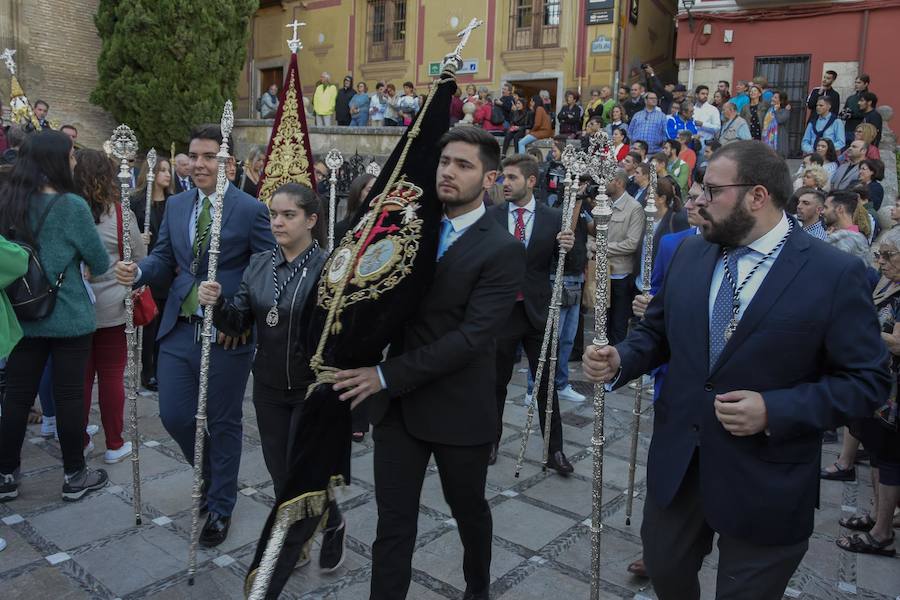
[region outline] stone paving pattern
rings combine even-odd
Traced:
[[[219,547],[201,551],[195,587],[187,586],[187,553],[190,524],[191,470],[159,421],[156,395],[146,393],[139,398],[144,525],[135,528],[131,501],[132,479],[130,460],[110,467],[102,464],[104,444],[101,430],[89,463],[109,470],[111,482],[107,488],[71,505],[60,500],[62,473],[58,443],[39,438],[39,426],[30,426],[23,450],[23,476],[18,500],[0,505],[0,534],[10,545],[0,556],[0,596],[6,600],[46,598],[59,599],[242,599],[242,583],[263,523],[274,501],[272,484],[265,468],[248,387],[244,408],[244,442],[238,498],[229,539]],[[520,479],[512,477],[525,421],[524,370],[519,368],[510,386],[499,460],[489,471],[487,489],[494,520],[491,598],[507,600],[583,599],[589,596],[592,457],[589,448],[593,425],[591,405],[562,402],[565,450],[576,470],[569,479],[541,471],[541,438],[534,433]],[[841,533],[838,518],[872,502],[868,468],[860,468],[860,484],[822,482],[821,505],[809,551],[789,586],[788,597],[807,599],[900,599],[900,560],[841,552],[833,542]],[[626,565],[641,556],[640,531],[646,457],[652,420],[649,410],[642,416],[637,490],[631,526],[625,526],[625,497],[633,399],[632,390],[608,395],[603,506],[602,597],[653,600],[655,596],[649,584],[626,573]],[[368,597],[371,551],[377,517],[374,494],[371,439],[368,435],[364,444],[353,446],[353,483],[338,497],[348,523],[347,555],[343,567],[328,576],[317,571],[317,550],[312,564],[296,571],[284,592],[283,598],[359,600]],[[457,599],[462,597],[461,546],[433,463],[424,482],[410,598],[417,600]],[[715,550],[700,572],[705,598],[714,598]],[[825,446],[823,465],[834,461],[839,445]],[[589,393],[589,385],[576,380],[576,389]],[[579,363],[573,363],[573,379],[580,380]],[[90,420],[100,423],[95,407]]]

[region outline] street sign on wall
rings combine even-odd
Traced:
[[[615,0],[586,0],[586,15],[587,13],[586,25],[608,24],[614,22],[614,10]]]
[[[457,72],[460,74],[474,74],[478,72],[478,59],[464,60],[462,66]],[[428,62],[428,75],[432,77],[436,77],[440,75],[442,62]]]

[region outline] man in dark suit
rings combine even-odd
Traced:
[[[671,263],[660,293],[652,300],[642,321],[619,346],[590,347],[585,354],[584,370],[591,381],[620,385],[669,360],[669,370],[655,406],[654,431],[648,461],[648,493],[641,532],[647,569],[660,600],[700,598],[697,574],[715,533],[719,534],[717,597],[779,600],[808,547],[817,500],[822,431],[872,414],[890,392],[887,356],[861,262],[805,234],[783,211],[792,189],[788,165],[768,146],[752,140],[724,146],[712,157],[705,175],[702,194],[692,201],[703,219],[701,236],[684,239]]]
[[[536,202],[533,192],[538,180],[538,164],[531,156],[518,154],[503,160],[504,195],[507,202],[489,209],[490,216],[526,249],[527,265],[525,282],[517,295],[515,305],[497,340],[496,374],[496,399],[498,416],[496,442],[491,454],[491,465],[496,461],[497,450],[502,434],[502,418],[506,400],[508,384],[511,378],[518,346],[523,345],[532,376],[536,375],[541,345],[549,312],[551,296],[551,270],[554,274],[559,247],[571,250],[574,244],[574,234],[569,226],[561,232],[562,211]],[[548,376],[553,390],[551,401],[553,405],[550,426],[550,442],[547,466],[566,476],[574,470],[563,452],[562,429],[558,399],[547,359],[542,376],[542,384],[537,394],[541,430],[548,426],[545,421]]]
[[[181,193],[192,189],[196,186],[191,178],[191,165],[189,157],[182,153],[175,155],[173,167],[175,171],[174,184],[175,193]]]
[[[197,298],[197,285],[207,277],[209,234],[214,207],[218,152],[223,137],[218,126],[206,125],[195,129],[190,140],[190,164],[197,188],[169,197],[157,240],[151,254],[138,264],[119,262],[115,267],[118,280],[125,285],[162,285],[171,280],[168,298],[160,320],[157,338],[159,342],[158,375],[160,417],[166,429],[179,445],[188,461],[193,462],[201,346],[202,313]],[[221,335],[212,348],[209,379],[208,434],[203,467],[206,504],[209,514],[201,534],[200,543],[205,546],[216,546],[226,539],[236,496],[242,437],[242,402],[250,368],[253,343],[247,343],[249,335],[237,340]],[[224,197],[217,278],[226,297],[235,294],[252,253],[271,250],[276,245],[269,226],[268,210],[265,205],[229,184]]]
[[[440,139],[441,158],[437,172],[437,195],[445,207],[434,279],[417,313],[392,344],[389,358],[376,367],[337,372],[335,390],[345,390],[340,399],[352,401],[354,406],[373,393],[369,408],[375,445],[374,470],[379,519],[373,550],[371,600],[395,600],[405,598],[409,587],[421,489],[429,457],[435,456],[445,497],[456,521],[464,550],[463,567],[467,600],[489,599],[492,524],[490,510],[484,496],[488,459],[497,431],[497,415],[493,400],[494,342],[509,313],[525,274],[524,250],[495,220],[484,214],[483,193],[493,185],[499,165],[499,148],[493,136],[477,128],[454,128]]]

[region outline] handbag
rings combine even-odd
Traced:
[[[133,315],[133,323],[135,326],[142,327],[151,323],[156,317],[158,313],[158,309],[155,301],[152,296],[149,286],[142,286],[140,289],[130,291],[132,295]],[[122,208],[121,203],[116,203],[117,233],[117,240],[120,261],[124,259],[123,248],[123,229]]]
[[[45,221],[51,209],[61,196],[56,194],[50,201],[40,217],[33,233],[34,245],[15,240],[14,232],[10,233],[10,240],[25,250],[28,255],[27,269],[25,274],[11,283],[5,290],[16,317],[21,321],[36,321],[47,317],[53,312],[58,291],[63,283],[65,272],[60,272],[54,284],[51,281],[40,262],[39,251],[37,241]]]

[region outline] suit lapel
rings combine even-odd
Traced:
[[[195,187],[189,194],[190,201],[184,204],[182,219],[179,219],[180,224],[179,229],[181,233],[180,237],[183,241],[189,263],[192,259],[193,255],[193,245],[191,239],[191,235],[192,225],[191,220],[194,209],[198,200],[199,192]]]
[[[759,324],[788,286],[792,282],[807,260],[804,251],[809,247],[809,237],[796,226],[794,230],[742,316],[732,337],[726,345],[713,369],[713,373],[722,366],[748,336]]]
[[[474,245],[469,242],[475,239],[488,229],[489,225],[486,219],[491,218],[486,214],[473,224],[446,250],[441,259],[437,261],[436,272],[436,276],[445,270],[449,268],[467,253],[468,249]]]
[[[238,191],[236,187],[233,184],[229,183],[226,188],[226,192],[223,199],[222,229],[224,229],[228,221],[235,209],[237,202],[235,197]]]

